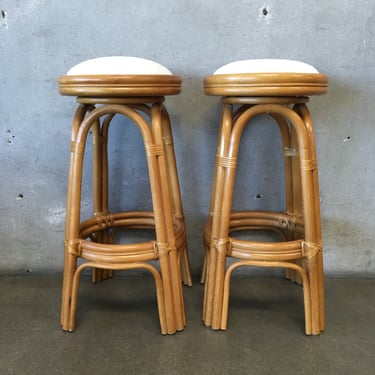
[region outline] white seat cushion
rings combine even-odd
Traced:
[[[68,71],[67,75],[170,75],[172,74],[167,68],[160,64],[153,61],[137,57],[123,56],[111,56],[109,57],[103,57],[87,60],[73,67]]]
[[[265,73],[319,73],[317,69],[312,66],[302,62],[292,60],[280,59],[253,59],[247,60],[236,61],[223,66],[218,69],[214,72],[214,75],[223,74],[242,74]]]

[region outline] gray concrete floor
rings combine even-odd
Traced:
[[[7,276],[0,277],[0,326],[1,330],[0,351],[0,374],[224,374],[375,374],[375,280],[349,279],[326,279],[327,329],[321,336],[310,337],[304,336],[302,294],[301,287],[278,278],[233,278],[229,326],[227,332],[214,332],[201,324],[202,287],[197,281],[193,287],[185,289],[187,324],[186,330],[170,337],[160,335],[152,279],[144,277],[118,277],[93,286],[88,279],[82,279],[77,316],[77,330],[73,333],[63,333],[59,326],[61,276],[28,275],[23,277]]]

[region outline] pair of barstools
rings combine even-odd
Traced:
[[[74,331],[79,280],[82,271],[91,267],[93,282],[111,277],[114,270],[145,269],[154,276],[161,331],[164,335],[185,329],[185,319],[182,283],[191,286],[192,282],[186,240],[185,225],[170,122],[164,103],[164,96],[178,94],[181,89],[181,79],[163,66],[152,61],[133,57],[106,57],[86,61],[77,65],[59,79],[59,90],[62,95],[76,96],[79,104],[73,119],[70,148],[70,164],[67,199],[64,269],[61,318],[62,330]],[[309,96],[325,94],[328,78],[311,66],[297,61],[267,59],[238,61],[224,66],[204,80],[205,94],[222,97],[222,110],[209,216],[204,232],[205,257],[201,281],[205,284],[203,311],[203,323],[211,328],[225,330],[227,326],[230,280],[233,271],[241,266],[284,267],[286,277],[303,285],[306,334],[318,335],[325,328],[322,248],[318,170],[312,120],[306,105]],[[271,116],[279,128],[283,149],[285,185],[285,212],[256,211],[233,211],[232,206],[236,167],[241,137],[249,121],[263,113]],[[115,115],[125,116],[139,131],[143,140],[151,189],[152,211],[110,212],[109,199],[108,134]],[[90,135],[92,139],[92,218],[81,219],[83,171],[86,142]],[[273,231],[281,239],[263,242],[234,237],[239,231]],[[125,230],[154,230],[155,236],[151,240],[131,243],[121,241]],[[228,257],[235,260],[227,264]]]

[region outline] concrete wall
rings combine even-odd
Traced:
[[[168,98],[167,103],[173,122],[179,170],[188,228],[191,259],[194,273],[199,273],[203,256],[201,242],[202,230],[208,208],[215,149],[219,103],[217,98],[203,96],[201,79],[221,65],[237,59],[270,57],[296,59],[311,63],[330,77],[329,93],[323,97],[312,98],[310,107],[315,121],[320,171],[326,274],[333,275],[375,276],[375,195],[374,148],[375,131],[373,110],[375,93],[375,5],[374,1],[334,0],[330,1],[222,0],[178,0],[101,1],[95,0],[2,0],[0,4],[0,238],[0,273],[62,271],[63,239],[70,124],[75,105],[74,98],[58,96],[56,78],[78,62],[98,56],[113,55],[132,55],[156,60],[184,78],[183,94]],[[243,172],[239,181],[237,206],[273,208],[282,206],[280,173],[271,175],[274,166],[280,166],[277,133],[274,125],[264,120],[262,127],[250,127],[247,155],[253,174]],[[120,126],[115,126],[112,157],[116,169],[120,159],[133,150],[118,140],[127,135]],[[143,206],[148,204],[147,192],[129,184],[115,172],[121,190],[129,185],[130,202],[139,197]],[[125,197],[119,198],[119,191],[113,191],[112,196],[118,198],[113,207],[126,207]],[[142,168],[142,158],[135,158],[131,168]],[[87,175],[84,189],[89,189],[89,180]],[[258,193],[263,199],[254,199]]]

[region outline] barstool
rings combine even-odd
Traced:
[[[322,246],[317,161],[312,119],[306,105],[311,95],[321,95],[326,93],[328,80],[326,76],[320,73],[313,67],[302,62],[276,59],[237,61],[221,67],[212,75],[205,78],[204,87],[206,95],[222,96],[222,114],[218,142],[209,218],[205,227],[204,239],[205,245],[205,261],[201,280],[205,285],[203,316],[204,324],[214,329],[227,329],[230,280],[233,271],[242,266],[275,267],[285,268],[287,278],[303,284],[305,316],[305,334],[316,335],[325,329]],[[238,152],[242,134],[247,124],[257,116],[264,114],[271,116],[279,128],[283,147],[285,184],[285,212],[250,211],[232,211],[232,204]],[[268,242],[253,241],[238,238],[234,232],[262,230],[276,232],[281,239]],[[231,264],[227,266],[227,258],[232,258]]]
[[[64,270],[62,297],[61,322],[63,330],[74,331],[78,289],[81,272],[91,267],[93,283],[111,277],[113,270],[143,269],[149,271],[154,277],[161,330],[161,334],[172,334],[185,328],[185,320],[182,284],[192,285],[186,241],[185,226],[170,121],[167,111],[163,104],[164,96],[178,94],[181,89],[181,78],[172,74],[166,67],[149,60],[133,57],[116,56],[87,60],[73,67],[66,75],[59,78],[59,92],[63,95],[76,96],[79,104],[72,123],[70,151],[70,164],[67,197]],[[108,134],[113,118],[120,114],[132,121],[124,124],[130,126],[134,124],[139,131],[143,140],[151,189],[152,211],[109,212]],[[93,210],[92,217],[81,220],[83,166],[87,137],[92,131],[92,192]],[[126,243],[119,242],[120,232],[130,230],[154,230],[155,238],[144,242]],[[123,143],[132,141],[124,139]]]

